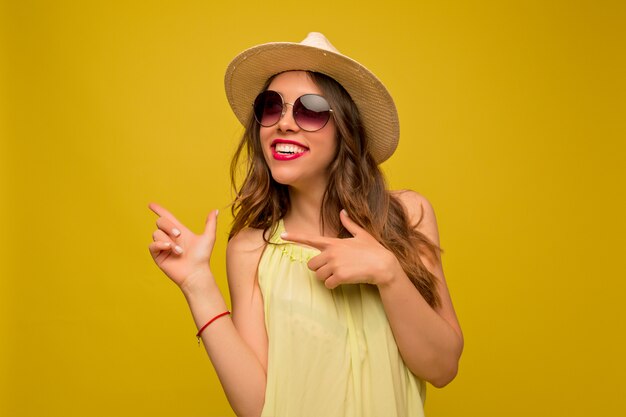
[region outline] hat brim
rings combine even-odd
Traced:
[[[285,42],[275,42],[255,46],[237,55],[228,66],[225,77],[225,86],[227,98],[235,115],[245,127],[252,115],[252,104],[267,80],[272,76],[287,71],[298,70],[319,72],[331,77],[341,84],[351,96],[359,110],[368,140],[368,149],[377,163],[381,163],[390,157],[398,145],[399,137],[399,123],[396,107],[388,91],[379,79],[365,67],[354,60],[341,54],[302,44]]]

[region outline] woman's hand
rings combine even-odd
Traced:
[[[210,267],[210,258],[215,243],[217,216],[217,210],[213,211],[208,215],[204,232],[198,235],[189,230],[168,211],[157,204],[151,203],[148,207],[159,216],[156,223],[158,228],[153,234],[153,241],[149,246],[149,251],[155,262],[162,271],[184,291],[192,289],[205,288],[212,278]]]
[[[342,284],[367,283],[377,285],[385,284],[393,277],[396,270],[400,265],[393,253],[385,248],[365,230],[352,221],[343,209],[340,214],[340,218],[343,225],[354,237],[343,239],[292,233],[284,233],[280,236],[285,240],[310,246],[318,249],[322,252],[308,261],[308,267],[315,272],[318,279],[324,282],[327,288],[332,289]]]

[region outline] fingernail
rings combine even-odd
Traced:
[[[180,236],[181,232],[179,229],[175,228],[174,229],[173,227],[172,232],[176,237]]]
[[[182,254],[183,252],[183,251],[182,247],[181,247],[177,245],[176,245],[174,249],[174,251],[178,254]]]
[[[343,215],[348,216],[348,214],[346,210],[344,209],[342,209],[341,212]]]
[[[219,209],[216,209],[216,215],[215,213],[216,217],[219,215]]]
[[[286,239],[287,237],[287,232],[282,232],[280,235],[280,236],[282,239]]]

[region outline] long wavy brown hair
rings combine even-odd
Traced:
[[[338,147],[336,157],[328,168],[329,180],[320,209],[322,223],[321,230],[339,230],[338,238],[353,237],[342,225],[339,215],[340,209],[345,209],[350,217],[397,257],[403,269],[425,300],[433,307],[440,305],[440,299],[436,287],[437,278],[424,266],[419,254],[439,258],[441,250],[422,233],[416,229],[423,217],[412,225],[401,201],[387,190],[386,183],[383,175],[367,148],[367,138],[356,106],[347,91],[333,79],[320,73],[308,72],[313,82],[320,88],[332,109],[338,137]],[[245,132],[231,162],[231,180],[236,196],[231,208],[234,218],[229,240],[245,227],[262,229],[266,243],[290,208],[289,187],[278,183],[273,179],[264,158],[260,143],[259,126],[251,114]],[[239,187],[237,178],[241,175],[243,179]],[[266,82],[264,91],[270,83],[273,77]]]

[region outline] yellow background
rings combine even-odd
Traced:
[[[160,202],[196,231],[211,208],[222,208],[213,268],[225,291],[224,251],[230,219],[227,165],[241,130],[224,97],[223,74],[227,63],[242,49],[267,41],[300,41],[308,31],[323,31],[338,48],[373,70],[389,88],[399,108],[402,134],[398,152],[383,167],[393,188],[413,188],[429,197],[438,214],[446,274],[467,341],[458,378],[443,390],[428,388],[427,416],[625,416],[625,221],[626,9],[622,1],[386,1],[382,2],[144,1],[2,1],[0,8],[0,255],[0,416],[232,416],[205,351],[197,347],[193,322],[181,293],[153,264],[147,250],[156,217],[146,208],[149,201]]]

